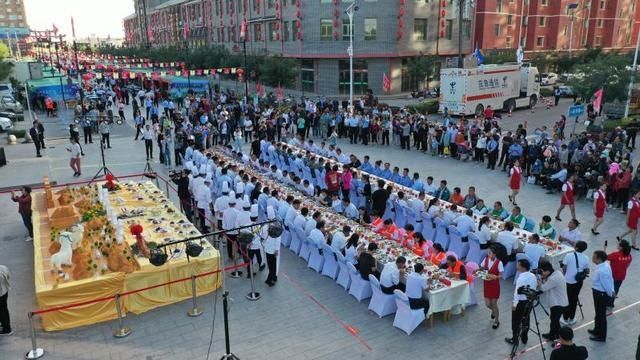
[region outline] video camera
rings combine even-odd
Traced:
[[[539,299],[539,296],[544,292],[533,289],[528,285],[526,286],[521,286],[521,287],[517,289],[517,294],[521,295],[525,295],[528,301],[534,301]]]

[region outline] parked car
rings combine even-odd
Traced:
[[[555,84],[558,80],[558,75],[554,73],[545,73],[541,74],[541,83],[543,86],[547,85],[551,85]]]
[[[10,95],[2,95],[0,98],[0,111],[7,111],[17,113],[21,113],[25,110],[24,109],[21,103],[16,100]]]
[[[10,118],[0,116],[0,131],[4,132],[12,128],[13,127],[13,123]]]
[[[567,97],[572,97],[574,96],[574,92],[572,88],[569,86],[560,86],[558,87],[560,94],[560,96]]]
[[[0,96],[5,96],[5,95],[9,96],[13,96],[13,88],[11,84],[9,83],[4,83],[0,84]]]
[[[425,89],[422,89],[415,91],[412,92],[411,95],[413,98],[437,98],[439,93],[439,88],[434,88],[429,90]]]

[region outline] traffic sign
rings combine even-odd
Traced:
[[[573,105],[568,107],[568,117],[578,117],[584,114],[585,112],[585,106],[583,105]]]

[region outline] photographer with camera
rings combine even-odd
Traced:
[[[567,288],[564,276],[560,270],[555,270],[550,262],[543,260],[539,263],[538,272],[541,276],[539,280],[539,290],[542,291],[542,302],[548,306],[550,310],[550,332],[540,335],[547,340],[557,340],[560,328],[560,319],[563,313],[564,308],[568,305]]]
[[[562,266],[567,286],[568,305],[565,309],[561,322],[565,325],[573,325],[576,323],[575,316],[576,311],[579,301],[579,296],[584,280],[588,275],[589,271],[589,258],[583,253],[587,248],[587,243],[583,241],[578,241],[575,246],[575,252],[566,255],[562,262]]]
[[[530,262],[524,258],[517,261],[517,270],[519,274],[517,277],[512,305],[512,337],[505,338],[505,341],[510,344],[517,343],[520,338],[523,343],[527,343],[528,339],[529,323],[529,318],[530,314],[526,312],[526,306],[529,301],[526,292],[531,290],[535,290],[538,284],[536,276],[530,272]],[[521,330],[521,324],[524,325]]]
[[[592,288],[595,312],[595,317],[594,328],[588,330],[590,335],[590,340],[601,342],[606,342],[607,328],[606,310],[611,298],[615,296],[614,286],[612,272],[611,268],[607,260],[607,254],[601,250],[593,252],[592,261],[596,265],[593,276]]]

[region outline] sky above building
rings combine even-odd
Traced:
[[[106,1],[100,0],[24,0],[27,20],[31,30],[51,30],[54,24],[62,34],[67,34],[67,39],[71,39],[71,16],[74,18],[76,38],[92,36],[119,38],[124,37],[122,19],[134,12],[133,0],[110,0]]]

